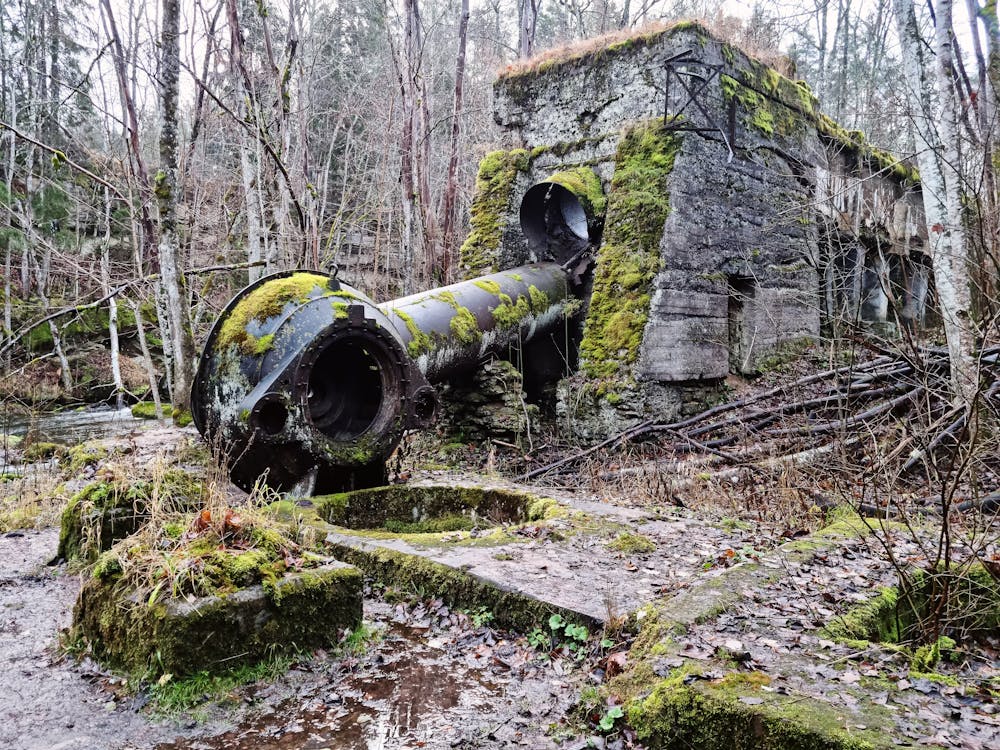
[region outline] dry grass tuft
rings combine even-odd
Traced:
[[[70,496],[61,481],[58,471],[53,469],[49,471],[37,471],[20,478],[0,480],[0,533],[18,529],[39,529],[57,524],[61,513]]]
[[[314,566],[323,559],[304,550],[292,537],[293,531],[277,520],[269,507],[280,498],[261,484],[245,499],[234,498],[230,491],[224,469],[216,465],[204,483],[201,507],[197,512],[179,508],[166,498],[154,492],[147,505],[149,520],[137,533],[117,543],[100,557],[93,567],[93,576],[116,579],[150,603],[165,597],[197,597],[231,592],[242,587],[274,581],[288,571]]]
[[[649,44],[657,41],[659,37],[675,29],[694,26],[699,27],[713,38],[736,47],[753,59],[776,70],[783,75],[790,76],[794,73],[790,60],[778,50],[759,46],[739,19],[720,14],[711,19],[703,18],[686,19],[669,22],[652,22],[640,27],[616,30],[599,36],[578,40],[562,46],[548,49],[528,59],[515,61],[497,73],[502,78],[510,78],[537,73],[550,67],[595,56],[605,50],[624,43],[639,41]]]

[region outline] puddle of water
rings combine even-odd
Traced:
[[[500,690],[477,670],[468,668],[422,640],[414,631],[395,626],[378,647],[377,664],[366,664],[356,671],[317,686],[310,695],[284,700],[263,714],[245,722],[237,729],[215,737],[180,741],[156,746],[158,750],[386,750],[390,748],[419,747],[440,736],[440,732],[461,722],[462,713],[486,706]]]

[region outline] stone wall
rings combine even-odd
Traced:
[[[594,238],[594,292],[583,319],[580,373],[562,387],[561,410],[579,434],[595,438],[652,414],[665,419],[701,405],[731,372],[753,374],[775,351],[820,334],[821,324],[845,314],[886,319],[895,304],[917,320],[923,297],[919,278],[913,295],[905,295],[917,273],[896,273],[897,289],[889,283],[894,265],[922,250],[920,204],[913,171],[822,116],[808,87],[785,78],[694,24],[682,25],[574,53],[572,49],[533,66],[506,72],[495,85],[495,117],[503,130],[508,150],[489,155],[482,165],[473,214],[474,233],[463,248],[462,261],[469,275],[535,260],[520,230],[519,202],[529,188],[557,171],[588,166],[600,177],[608,197],[603,238]],[[652,252],[659,257],[652,267],[641,258],[643,238],[628,238],[627,228],[662,208]],[[694,107],[675,76],[667,83],[667,61],[682,55],[691,61],[676,69],[689,82],[706,81]],[[643,150],[642,140],[659,138],[661,152]],[[638,325],[641,342],[630,339],[627,326]],[[608,311],[616,305],[625,310],[609,323]],[[653,175],[642,162],[663,167]]]

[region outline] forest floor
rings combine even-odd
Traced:
[[[464,544],[449,534],[418,542],[356,536],[342,529],[338,543],[402,549],[578,615],[592,627],[588,640],[576,642],[544,624],[527,632],[504,631],[487,607],[452,608],[434,591],[401,590],[372,581],[366,586],[363,647],[307,654],[260,680],[194,695],[183,705],[164,705],[155,687],[109,672],[85,656],[65,652],[59,635],[68,626],[82,574],[52,563],[58,534],[53,513],[37,515],[39,529],[11,530],[0,536],[0,658],[8,668],[0,687],[0,746],[12,748],[504,748],[640,747],[643,741],[616,715],[615,681],[645,659],[652,674],[750,711],[810,707],[841,740],[886,745],[991,748],[1000,734],[1000,642],[995,634],[956,649],[926,672],[913,669],[913,652],[891,645],[835,639],[823,629],[897,580],[883,543],[888,542],[896,558],[918,563],[926,553],[920,537],[888,525],[841,518],[837,534],[815,534],[827,521],[814,509],[787,503],[782,514],[722,498],[702,502],[691,489],[670,489],[671,502],[659,502],[647,476],[627,485],[596,482],[581,476],[578,481],[525,489],[552,497],[570,511],[542,522],[515,526],[499,545]],[[110,460],[139,466],[157,461],[183,465],[196,450],[193,430],[149,425],[102,441],[110,456],[68,477],[51,463],[15,482],[34,483],[36,496],[60,482],[63,495],[85,485]],[[407,470],[411,483],[518,485],[494,472],[490,457],[479,456],[486,474],[413,466]],[[650,651],[633,648],[623,623],[629,614],[632,633],[656,619],[669,623],[671,635]]]

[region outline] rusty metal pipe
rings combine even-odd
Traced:
[[[487,276],[378,305],[356,289],[322,275],[301,271],[278,273],[248,286],[224,309],[208,337],[192,391],[192,413],[198,429],[227,464],[232,482],[248,491],[262,478],[272,488],[283,490],[305,483],[327,492],[380,483],[385,480],[385,462],[406,430],[427,426],[432,421],[439,401],[431,384],[475,368],[485,356],[503,354],[508,346],[557,329],[573,306],[567,274],[557,263],[541,263]]]

